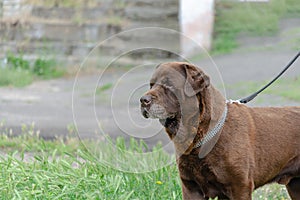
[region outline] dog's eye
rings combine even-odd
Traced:
[[[154,83],[150,83],[150,89],[153,87]]]

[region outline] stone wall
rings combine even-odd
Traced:
[[[6,54],[10,52],[23,55],[29,58],[34,58],[42,56],[53,56],[57,59],[78,63],[100,42],[118,33],[135,28],[152,27],[160,27],[179,30],[178,17],[178,1],[170,0],[145,0],[125,1],[121,4],[115,4],[114,0],[104,0],[95,7],[74,8],[66,7],[49,7],[30,5],[21,5],[26,7],[25,11],[20,16],[20,12],[15,12],[15,14],[8,14],[2,8],[2,17],[0,21],[0,33],[1,37],[0,46],[0,59],[5,58]],[[101,46],[102,55],[114,56],[127,50],[129,46],[135,46],[136,43],[143,43],[148,44],[159,43],[158,47],[166,45],[166,49],[174,49],[175,52],[179,51],[180,40],[177,34],[162,34],[159,29],[155,33],[155,29],[151,29],[151,35],[145,31],[130,32],[129,35],[124,34],[111,43],[107,42]],[[146,54],[163,57],[170,57],[175,56],[171,53],[167,53],[163,50],[159,53],[151,51],[145,50],[135,51],[131,54],[134,59],[144,57],[140,55]]]

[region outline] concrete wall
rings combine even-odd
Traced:
[[[58,59],[79,62],[100,42],[118,33],[135,28],[152,27],[158,27],[170,29],[178,31],[178,33],[170,31],[162,31],[162,29],[151,29],[151,34],[146,31],[137,31],[128,35],[124,35],[115,40],[110,43],[106,43],[101,47],[102,54],[114,56],[131,48],[128,47],[136,48],[136,42],[139,46],[144,45],[145,49],[134,53],[139,56],[131,55],[135,58],[143,58],[143,54],[153,54],[154,57],[172,57],[177,58],[176,54],[181,54],[185,56],[190,56],[194,54],[199,54],[199,45],[209,49],[211,41],[211,36],[213,25],[213,8],[214,0],[134,0],[125,0],[120,4],[116,4],[116,0],[99,0],[100,3],[94,7],[77,8],[33,6],[35,5],[22,4],[22,0],[3,0],[2,17],[0,21],[0,59],[5,57],[7,52],[21,53],[28,57],[37,57],[47,55],[53,55]],[[160,51],[146,50],[146,47],[152,47],[163,48],[173,52]],[[194,42],[186,38],[191,38]],[[178,34],[181,30],[182,35]]]
[[[133,28],[154,27],[161,27],[178,30],[179,32],[178,16],[179,2],[172,0],[146,0],[124,1],[123,4],[116,5],[114,0],[104,0],[96,7],[75,8],[59,7],[49,7],[26,5],[17,5],[20,0],[13,0],[15,4],[11,4],[10,0],[6,0],[4,12],[0,21],[0,33],[1,37],[0,44],[0,59],[5,57],[7,52],[21,53],[26,57],[36,57],[53,54],[57,59],[79,62],[100,42],[116,34]],[[179,49],[179,37],[174,34],[168,36],[161,34],[158,29],[158,32],[152,31],[151,35],[139,30],[134,34],[119,38],[111,43],[107,43],[101,47],[104,53],[108,55],[114,56],[130,46],[138,41],[146,43],[144,45],[156,43],[165,44],[166,48]],[[174,55],[167,53],[158,53],[153,56],[169,57]],[[26,14],[20,11],[26,6]],[[145,55],[148,51],[141,50]]]

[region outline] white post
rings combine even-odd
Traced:
[[[214,0],[180,0],[180,25],[182,34],[181,41],[181,51],[184,56],[192,56],[200,53],[198,49],[204,48],[208,51],[211,47],[211,42],[213,30],[214,16]],[[195,42],[192,42],[185,37],[191,38]]]

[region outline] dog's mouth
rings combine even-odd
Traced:
[[[146,108],[141,108],[141,111],[144,118],[149,118],[150,116],[150,115]]]
[[[177,126],[178,124],[178,119],[177,121],[176,117],[169,117],[171,118],[161,119],[159,120],[162,125],[167,128],[172,128]]]
[[[168,129],[168,133],[170,138],[173,139],[176,134],[178,130],[179,126],[180,117],[180,113],[169,113],[166,108],[158,104],[154,104],[146,106],[142,104],[141,107],[141,114],[146,118],[159,119],[159,121],[164,127]]]
[[[159,119],[160,123],[165,127],[168,128],[173,128],[177,127],[178,123],[177,114],[166,114],[168,115],[161,113],[151,113],[147,108],[143,107],[141,107],[141,112],[144,118],[148,118]]]
[[[141,111],[142,115],[146,118],[151,118],[155,119],[166,120],[168,118],[173,118],[177,115],[176,114],[170,113],[168,113],[164,107],[157,104],[153,104],[153,105],[145,107],[146,106],[141,106]]]
[[[177,115],[173,114],[168,114],[168,115],[164,113],[152,113],[150,112],[146,109],[142,109],[142,113],[143,117],[148,118],[163,120],[168,121],[173,121],[171,120],[175,119],[175,116]]]
[[[179,120],[177,116],[173,116],[175,117],[172,117],[164,119],[160,119],[159,121],[167,130],[168,128],[168,134],[171,140],[177,135],[177,133],[179,126]]]

